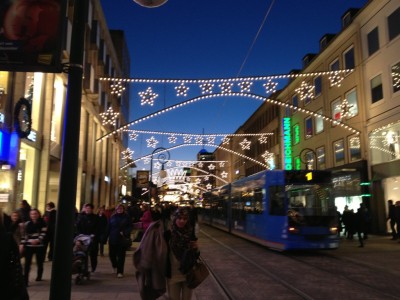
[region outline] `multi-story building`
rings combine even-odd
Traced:
[[[2,136],[11,136],[12,142],[7,143],[8,149],[1,148],[8,153],[1,161],[0,182],[1,205],[11,210],[16,208],[20,200],[25,199],[33,206],[43,210],[46,202],[52,201],[57,203],[58,197],[60,166],[62,150],[68,151],[68,145],[62,145],[62,139],[68,79],[67,73],[15,72],[0,71],[1,105],[0,109],[3,117],[0,121]],[[121,151],[125,149],[123,134],[115,134],[113,138],[97,141],[103,136],[128,118],[129,106],[126,96],[111,94],[110,82],[98,80],[102,77],[125,77],[129,75],[129,56],[122,32],[116,32],[114,40],[107,26],[99,0],[90,0],[85,27],[85,43],[83,73],[84,73],[81,107],[81,119],[75,121],[80,123],[78,174],[76,204],[78,208],[84,203],[92,203],[97,207],[101,205],[112,206],[118,199],[121,187],[119,183]],[[30,99],[32,114],[32,132],[27,138],[13,139],[13,109],[20,96]],[[73,5],[68,5],[64,39],[63,62],[68,66],[71,43]],[[122,112],[117,119],[115,126],[103,123],[101,113],[109,111]],[[115,46],[117,40],[119,44]]]
[[[311,77],[300,77],[292,78],[283,89],[271,97],[289,106],[281,106],[275,118],[270,118],[260,126],[262,120],[274,114],[270,104],[265,102],[236,132],[273,132],[277,140],[265,149],[247,150],[247,156],[262,162],[259,155],[265,150],[274,153],[276,168],[287,169],[332,169],[335,201],[338,211],[343,211],[345,206],[356,211],[362,202],[366,204],[372,215],[372,224],[371,229],[375,232],[386,232],[387,200],[392,199],[396,201],[400,184],[399,104],[400,88],[400,2],[385,0],[371,0],[361,9],[350,9],[343,14],[341,31],[337,34],[326,34],[320,39],[320,53],[305,55],[303,59],[303,69],[294,72],[315,74]],[[238,156],[228,156],[217,149],[215,156],[218,161],[224,155],[229,161],[232,173],[247,176],[259,171],[259,167]],[[284,151],[287,146],[283,141],[285,134],[290,134],[290,152]],[[327,76],[324,71],[349,70]],[[312,95],[308,93],[301,93],[301,86],[313,91]],[[239,144],[231,145],[232,149],[239,151]],[[290,129],[283,132],[283,126]],[[290,153],[290,157],[285,157],[285,153]]]

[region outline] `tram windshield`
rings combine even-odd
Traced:
[[[301,224],[316,225],[324,220],[328,221],[330,218],[320,218],[323,217],[332,217],[336,216],[336,210],[334,204],[334,199],[331,194],[331,189],[329,185],[287,185],[285,188],[286,195],[288,200],[288,215],[291,220],[296,223]]]

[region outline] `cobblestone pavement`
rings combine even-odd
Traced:
[[[81,285],[75,285],[73,276],[71,279],[71,299],[75,300],[86,299],[117,299],[122,300],[135,299],[140,299],[138,288],[134,274],[134,268],[132,262],[132,255],[133,251],[128,251],[125,267],[125,273],[123,278],[116,278],[116,274],[112,274],[112,268],[108,256],[99,257],[98,266],[96,272],[92,273],[90,280],[83,281]],[[356,239],[352,241],[343,239],[339,249],[333,250],[336,255],[346,259],[373,265],[376,268],[391,269],[394,274],[400,275],[399,259],[400,249],[400,243],[393,241],[387,236],[370,236],[364,248],[358,248],[358,243]],[[51,263],[46,261],[44,267],[44,272],[43,281],[38,282],[34,281],[36,274],[36,270],[35,263],[33,263],[30,275],[30,285],[28,289],[31,300],[45,300],[49,299]],[[212,299],[219,287],[210,275],[195,291],[192,300]],[[207,242],[205,236],[200,233],[199,238],[200,245],[206,246]],[[137,247],[138,243],[134,243],[133,247]],[[219,253],[213,253],[214,256]],[[202,253],[206,254],[207,250]],[[222,299],[220,296],[217,300]],[[204,257],[206,261],[208,257]]]

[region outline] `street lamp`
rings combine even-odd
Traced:
[[[149,202],[151,202],[151,192],[153,176],[153,162],[154,154],[157,154],[157,158],[158,162],[162,165],[161,170],[159,173],[159,178],[163,178],[167,177],[167,173],[164,168],[164,165],[168,162],[170,158],[170,154],[168,150],[166,148],[160,147],[154,150],[151,155],[150,177],[149,184]]]
[[[159,7],[160,6],[166,3],[169,0],[132,0],[136,3],[144,7],[151,8]]]
[[[301,162],[305,164],[306,168],[306,170],[310,170],[312,168],[309,168],[309,162],[314,160],[309,160],[305,158],[303,161],[303,156],[305,156],[309,153],[312,153],[313,157],[314,157],[316,169],[318,169],[317,166],[317,156],[315,151],[309,148],[304,148],[300,153],[300,158]],[[303,155],[303,152],[307,152],[305,153]]]

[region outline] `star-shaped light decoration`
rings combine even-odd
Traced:
[[[206,188],[207,190],[211,190],[212,189],[212,185],[210,183],[206,185]]]
[[[139,135],[134,131],[130,133],[129,136],[130,140],[137,141],[137,139]]]
[[[400,68],[397,63],[397,65],[393,66],[392,69],[392,74],[393,87],[395,88],[399,88],[400,86]]]
[[[116,81],[118,82],[113,82],[110,86],[111,90],[111,94],[116,94],[119,98],[125,90],[125,88],[122,83],[121,81]]]
[[[245,138],[242,142],[238,143],[241,145],[242,150],[250,150],[251,141],[249,141]]]
[[[353,137],[351,138],[350,139],[350,148],[353,149],[360,149],[360,139],[357,137]]]
[[[204,164],[203,162],[199,162],[198,165],[199,168],[202,168]]]
[[[161,163],[157,161],[158,162],[154,163],[154,168],[156,169],[160,169],[162,165],[161,164]]]
[[[314,87],[313,85],[309,85],[307,82],[303,81],[302,82],[299,88],[295,89],[295,90],[299,96],[300,101],[301,100],[305,100],[309,98],[312,99],[314,96]]]
[[[221,178],[227,178],[228,177],[228,173],[224,171],[220,174],[221,176]]]
[[[102,119],[102,125],[111,125],[115,127],[119,114],[119,112],[114,112],[111,106],[107,109],[107,111],[99,114]]]
[[[208,136],[207,139],[207,143],[210,144],[214,144],[215,142],[216,137],[214,136]]]
[[[193,137],[190,135],[184,135],[183,138],[185,144],[191,143],[191,141]]]
[[[220,161],[222,162],[219,162],[219,167],[223,168],[225,166],[225,162],[224,161]]]
[[[219,85],[219,86],[221,89],[221,93],[225,94],[229,94],[233,92],[232,91],[233,84],[234,83],[224,82]]]
[[[270,79],[269,78],[267,82],[263,84],[264,89],[265,87],[266,94],[268,94],[276,92],[276,90],[278,83],[276,82],[274,82]]]
[[[133,150],[130,150],[130,148],[125,149],[127,150],[121,152],[122,158],[124,160],[132,159],[132,156],[134,152]]]
[[[267,163],[272,160],[274,159],[274,153],[271,153],[267,151],[265,151],[265,153],[261,155],[266,163]]]
[[[150,136],[152,137],[150,139],[146,139],[148,149],[149,148],[156,148],[156,147],[159,142],[160,141],[156,140],[154,136]]]
[[[337,86],[335,87],[340,87],[342,82],[344,79],[344,77],[339,73],[335,73],[330,76],[329,75],[330,85],[332,87]]]
[[[203,83],[205,84],[201,84],[200,87],[202,91],[201,90],[201,94],[211,94],[212,92],[212,90],[214,86],[214,84],[210,83]]]
[[[142,91],[138,93],[141,98],[141,104],[142,106],[146,104],[153,106],[154,104],[155,99],[158,97],[158,94],[153,92],[151,88],[152,87],[148,87],[146,91]]]
[[[199,178],[198,177],[195,181],[196,185],[202,184],[201,183],[201,179]]]
[[[173,162],[169,160],[169,162],[168,160],[166,164],[168,167],[172,167],[173,163]]]
[[[267,135],[263,135],[258,139],[260,144],[266,144],[268,142],[268,138]]]
[[[251,87],[253,84],[253,82],[248,81],[245,81],[238,83],[239,88],[240,86],[240,92],[245,93],[250,93],[251,91]]]
[[[204,179],[204,181],[209,181],[209,176],[205,176]]]
[[[151,162],[151,158],[147,157],[143,159],[143,163],[145,164],[149,164]]]
[[[195,143],[198,144],[203,144],[203,137],[201,136],[196,136],[195,139]]]
[[[223,137],[221,140],[223,145],[225,145],[229,144],[230,140],[230,138],[228,137]]]
[[[210,164],[208,167],[209,170],[213,170],[217,167],[213,164]]]
[[[171,144],[175,144],[177,140],[177,137],[174,135],[172,135],[168,137],[168,142]]]
[[[187,93],[189,89],[189,87],[185,86],[183,82],[180,85],[175,87],[176,93],[177,91],[177,96],[182,96],[186,97],[187,95]]]
[[[353,116],[353,113],[351,111],[353,107],[354,106],[349,104],[347,99],[345,97],[342,102],[338,107],[339,110],[340,108],[340,115],[342,119],[349,118]]]

